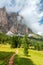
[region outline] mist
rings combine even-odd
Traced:
[[[33,32],[39,34],[40,34],[43,33],[43,23],[39,23],[42,22],[43,22],[43,21],[40,20],[43,19],[43,0],[0,0],[0,8],[1,8],[5,7],[7,12],[10,13],[15,12],[13,13],[17,13],[18,11],[19,15],[23,16],[25,20],[24,23],[31,29],[32,29]],[[40,32],[41,33],[39,33],[39,32]]]

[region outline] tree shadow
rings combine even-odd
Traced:
[[[12,56],[13,54],[13,52],[10,52],[0,51],[0,60],[7,59],[7,58]]]
[[[15,65],[35,65],[31,59],[20,57],[16,56],[14,60]]]
[[[8,65],[8,63],[10,58],[13,54],[13,52],[10,52],[0,51],[0,65]]]

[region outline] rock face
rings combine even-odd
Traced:
[[[7,23],[8,23],[7,20],[7,16],[5,8],[1,9],[3,8],[0,8],[0,29],[2,32],[6,32],[8,30]]]
[[[27,34],[31,32],[31,31],[24,23],[23,17],[21,16],[17,13],[7,14],[6,10],[4,9],[6,8],[0,8],[0,32],[4,32],[8,33],[6,32],[11,31],[12,33],[19,34],[17,33],[23,34]]]

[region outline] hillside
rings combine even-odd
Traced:
[[[43,36],[41,36],[37,34],[31,33],[33,34],[29,34],[28,37],[33,40],[39,41],[43,41]]]

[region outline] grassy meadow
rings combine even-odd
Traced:
[[[14,61],[14,65],[43,65],[43,51],[32,50],[30,48],[28,51],[28,54],[29,52],[28,56],[25,56],[23,53],[23,48],[18,48],[18,55],[15,56]],[[10,48],[10,45],[6,44],[8,45],[5,45],[1,44],[0,47],[0,65],[8,65],[9,59],[15,52],[16,49]]]
[[[13,54],[14,52],[14,48],[13,51],[10,47],[10,45],[6,45],[0,44],[0,65],[8,65],[8,63],[10,58]]]

